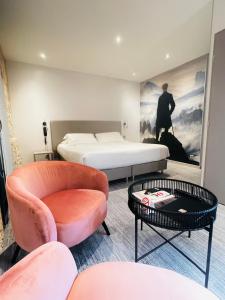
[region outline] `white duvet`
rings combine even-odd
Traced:
[[[118,143],[111,143],[77,144],[67,144],[63,142],[58,145],[57,150],[60,155],[67,161],[76,162],[91,166],[98,169],[109,169],[128,166],[161,160],[166,159],[169,155],[169,151],[167,147],[162,145],[152,144],[136,143],[126,141]]]

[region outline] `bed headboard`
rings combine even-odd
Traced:
[[[57,150],[57,146],[62,140],[66,133],[91,133],[112,132],[121,132],[121,122],[119,121],[99,121],[67,120],[54,120],[50,122],[51,137],[52,143],[52,149],[54,152]]]

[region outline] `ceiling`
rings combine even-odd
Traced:
[[[6,59],[75,71],[137,81],[145,80],[209,52],[212,8],[212,1],[207,0],[68,0],[0,0],[0,42]],[[123,41],[118,45],[115,40],[119,34]],[[46,55],[46,59],[39,57],[42,52]],[[169,54],[170,59],[165,59],[165,54]]]

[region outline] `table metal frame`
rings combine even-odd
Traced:
[[[135,215],[135,262],[139,261],[166,244],[168,244],[178,251],[181,254],[205,275],[205,285],[206,289],[208,286],[209,276],[210,267],[211,251],[212,246],[213,224],[214,220],[212,217],[211,222],[207,227],[201,228],[206,230],[209,234],[208,239],[208,244],[207,255],[206,268],[205,270],[203,269],[193,260],[186,254],[171,242],[171,241],[185,232],[188,232],[188,236],[190,239],[191,235],[191,228],[190,230],[180,231],[172,237],[168,239],[150,224],[146,222],[141,218],[139,218]],[[139,257],[138,256],[138,220],[140,219],[141,221],[141,230],[143,230],[143,223],[145,224],[149,227],[161,237],[161,238],[165,240],[159,245],[144,254]]]

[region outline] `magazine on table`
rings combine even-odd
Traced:
[[[152,190],[140,190],[142,191],[134,192],[133,194],[136,198],[140,200],[141,203],[147,206],[154,208],[160,208],[167,204],[168,204],[175,200],[176,198],[174,195],[164,190],[159,190],[152,192],[150,191]]]

